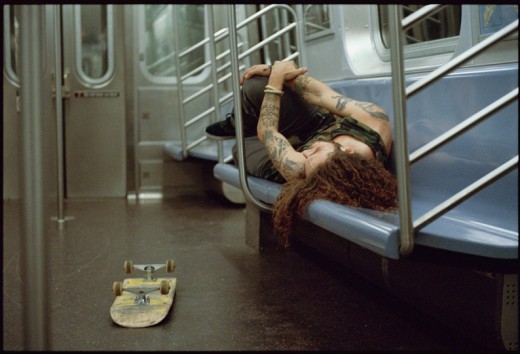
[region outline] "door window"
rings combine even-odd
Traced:
[[[110,79],[114,73],[113,25],[113,18],[112,5],[75,5],[76,33],[76,64],[79,77],[87,84],[95,85],[104,83]]]

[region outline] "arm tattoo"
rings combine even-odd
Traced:
[[[293,160],[288,157],[288,152],[293,150],[288,140],[278,132],[279,117],[280,103],[280,99],[274,95],[265,95],[263,100],[259,119],[258,123],[263,131],[260,139],[267,151],[268,155],[276,169],[287,179],[296,176],[303,177],[304,172],[302,165]]]
[[[303,76],[298,76],[295,81],[295,90],[299,95],[303,96],[307,90],[307,86],[308,86],[311,80],[310,78],[302,75]]]
[[[339,111],[343,110],[347,104],[353,100],[347,97],[343,96],[339,95],[341,96],[332,96],[333,99],[338,99],[338,101],[336,105],[336,109]]]
[[[350,98],[341,95],[339,96],[332,96],[332,98],[338,100],[336,107],[339,111],[343,110],[348,103],[353,102],[358,107],[364,110],[365,112],[374,117],[385,121],[389,121],[388,115],[382,111],[377,108],[377,106],[369,102],[362,102],[356,101]]]
[[[264,133],[264,144],[267,150],[269,156],[275,168],[287,179],[287,176],[298,176],[303,177],[302,165],[288,158],[287,155],[290,145],[288,141],[275,134],[272,130],[269,130]]]
[[[361,108],[366,112],[372,116],[376,118],[378,118],[382,120],[389,121],[389,119],[385,112],[377,109],[377,106],[369,102],[356,102],[356,106],[357,106]]]
[[[265,129],[273,129],[278,130],[279,114],[280,102],[272,95],[265,95],[264,98],[261,109],[259,120],[259,124]]]

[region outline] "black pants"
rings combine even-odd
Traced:
[[[259,167],[270,162],[267,154],[263,145],[256,137],[256,130],[261,107],[264,95],[264,91],[265,87],[268,83],[268,78],[264,77],[256,76],[244,81],[242,88],[242,113],[245,142],[246,168],[247,172],[255,176],[259,176],[257,172]],[[313,135],[320,128],[325,124],[325,118],[320,114],[318,114],[318,107],[305,102],[303,98],[286,85],[283,88],[284,94],[281,99],[279,123],[279,132],[291,141],[304,141]],[[237,161],[236,145],[233,149],[233,158]]]

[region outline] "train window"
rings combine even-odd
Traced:
[[[144,5],[144,12],[145,48],[140,50],[144,54],[145,72],[155,78],[172,78],[176,76],[177,64],[175,54],[176,41],[181,55],[179,59],[180,73],[185,74],[194,70],[204,64],[205,58],[205,47],[195,45],[205,39],[205,5],[191,5]],[[176,37],[174,28],[178,31]]]
[[[461,23],[461,5],[446,5],[439,11],[418,22],[406,31],[404,37],[405,53],[410,51],[413,47],[421,47],[421,43],[435,41],[441,41],[459,35]],[[389,49],[388,19],[387,6],[378,6],[379,18],[379,23],[382,42],[385,47]],[[401,5],[402,14],[402,18],[405,18],[426,5]],[[426,55],[431,54],[424,52]]]
[[[489,4],[485,5],[478,5],[479,10],[480,28],[480,34],[485,35],[493,33],[501,29],[509,24],[518,18],[518,5],[494,5]]]
[[[4,69],[8,78],[15,83],[19,83],[18,71],[20,66],[19,59],[20,33],[18,18],[20,17],[19,10],[19,6],[12,6],[4,5]]]
[[[305,40],[311,40],[326,35],[333,33],[331,18],[330,13],[330,5],[304,4],[304,16]]]
[[[75,5],[76,34],[76,64],[79,75],[82,80],[88,84],[94,85],[105,83],[114,73],[113,25],[113,20],[112,5]]]

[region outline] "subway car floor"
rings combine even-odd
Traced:
[[[164,200],[133,202],[122,199],[94,199],[65,201],[65,214],[69,218],[63,231],[52,225],[48,237],[48,294],[50,351],[116,351],[301,350],[424,350],[478,351],[479,347],[434,320],[349,271],[341,268],[308,249],[301,248],[287,251],[273,250],[257,255],[244,244],[244,209],[214,196],[196,194]],[[112,322],[109,310],[113,302],[112,283],[129,276],[123,272],[123,261],[162,263],[170,258],[175,259],[177,284],[173,306],[168,316],[159,325],[141,329],[122,328]],[[3,207],[3,350],[24,350],[22,286],[32,279],[22,279],[21,270],[19,202],[5,201]]]

